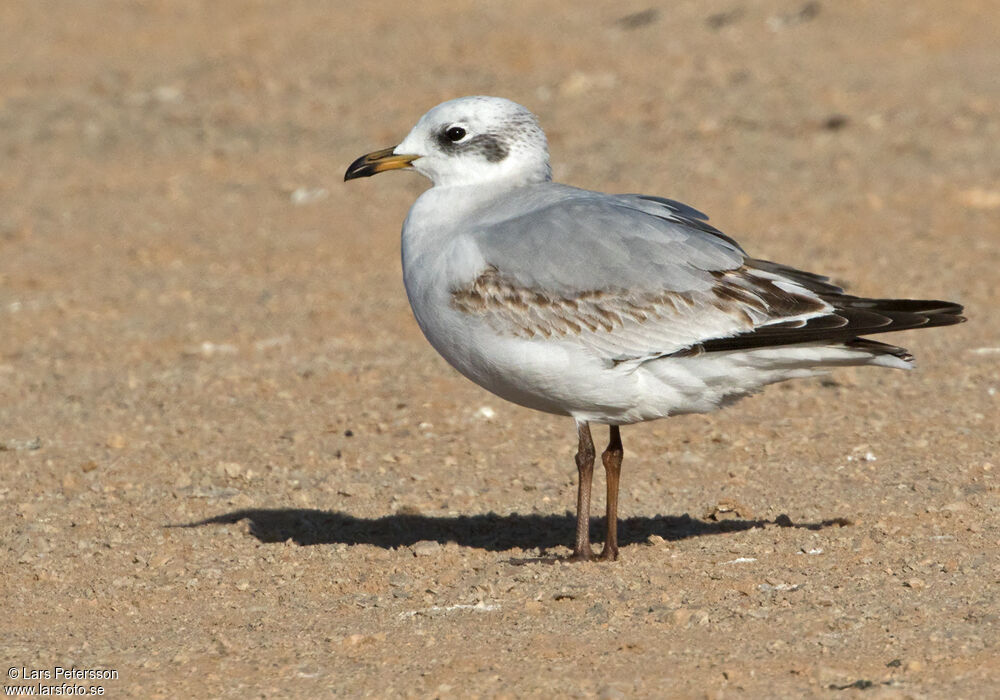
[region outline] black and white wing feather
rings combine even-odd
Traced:
[[[822,276],[748,256],[735,241],[709,225],[701,213],[672,200],[636,195],[606,195],[553,184],[528,189],[519,200],[517,192],[504,200],[503,217],[487,209],[471,227],[486,264],[472,283],[452,290],[452,305],[463,312],[483,317],[498,333],[528,338],[564,337],[584,345],[612,364],[643,362],[661,357],[808,343],[844,343],[908,359],[903,350],[871,341],[860,341],[858,336],[925,326],[948,325],[962,321],[960,305],[937,301],[868,299],[848,295]]]

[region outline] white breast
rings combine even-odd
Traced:
[[[474,236],[456,232],[451,223],[464,213],[451,205],[448,188],[433,188],[423,194],[412,207],[402,230],[402,258],[404,283],[416,320],[430,343],[451,365],[468,378],[506,400],[539,410],[564,415],[583,413],[616,413],[626,406],[630,392],[623,389],[634,380],[621,371],[610,371],[607,363],[571,339],[531,339],[500,335],[480,317],[460,311],[452,305],[452,290],[467,286],[489,265],[476,245]]]

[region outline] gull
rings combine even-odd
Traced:
[[[596,454],[589,424],[607,424],[610,438],[601,458],[606,472],[606,533],[600,559],[618,559],[617,508],[623,449],[619,426],[682,414],[706,413],[724,407],[773,383],[822,373],[825,368],[858,365],[908,369],[914,358],[904,349],[862,337],[875,333],[962,323],[962,306],[945,301],[866,298],[848,295],[823,276],[749,256],[737,242],[709,224],[702,212],[672,199],[638,194],[608,194],[552,183],[547,140],[534,114],[517,103],[499,97],[475,96],[446,101],[427,112],[399,145],[362,156],[347,168],[345,181],[395,169],[414,169],[433,183],[413,204],[403,224],[401,241],[404,284],[416,320],[431,345],[460,373],[499,397],[522,406],[575,419],[578,481],[576,536],[571,561],[593,559],[589,532],[591,485]]]

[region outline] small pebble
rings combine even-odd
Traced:
[[[626,696],[622,691],[615,687],[609,685],[601,688],[598,693],[599,700],[623,700]]]
[[[441,544],[437,541],[423,540],[412,545],[411,550],[415,556],[432,556],[437,554],[442,548]]]

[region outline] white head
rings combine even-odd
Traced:
[[[455,99],[440,104],[425,114],[398,146],[361,157],[351,165],[345,176],[345,180],[371,175],[386,170],[410,166],[430,179],[435,186],[473,185],[488,182],[504,181],[514,185],[545,181],[551,178],[546,138],[535,116],[523,106],[503,98],[475,96]]]

